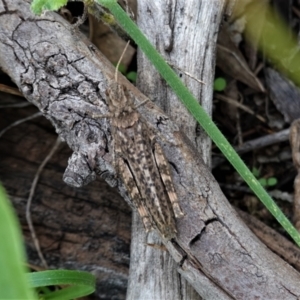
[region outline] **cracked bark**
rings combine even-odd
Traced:
[[[114,171],[111,161],[111,139],[108,120],[97,121],[88,117],[86,112],[92,110],[101,114],[107,111],[105,100],[105,91],[108,83],[113,77],[114,69],[101,54],[97,54],[94,48],[84,41],[82,37],[71,33],[67,24],[57,14],[49,13],[42,17],[35,17],[30,13],[28,4],[24,1],[0,0],[0,66],[12,79],[30,102],[37,106],[52,123],[58,133],[68,144],[73,151],[64,177],[67,182],[77,186],[86,184],[95,178],[96,173],[105,178],[107,182],[117,187],[122,196],[130,203],[122,184]],[[165,245],[176,263],[178,271],[204,299],[295,299],[300,296],[299,275],[295,270],[267,249],[253,234],[240,219],[221,192],[218,185],[204,164],[193,144],[178,130],[178,126],[150,101],[138,110],[148,123],[164,136],[163,141],[158,138],[172,167],[172,171],[181,206],[186,214],[184,218],[177,221],[178,234],[176,240]],[[211,38],[211,27],[203,26],[203,52],[200,57],[208,57],[205,64],[213,66],[211,57],[207,53],[207,42],[212,48],[215,38]],[[125,85],[137,102],[145,100],[145,96],[120,76],[120,82]],[[201,74],[200,78],[210,83],[212,74],[205,74],[209,68],[200,64]],[[171,53],[177,49],[174,42],[164,44],[163,49]],[[210,87],[201,87],[198,96],[207,94]],[[220,10],[223,6],[215,1],[211,8]],[[215,11],[216,20],[220,20],[221,11]],[[171,282],[176,282],[173,275]],[[173,266],[169,274],[175,270]],[[168,107],[174,107],[173,103]],[[204,5],[198,8],[203,9]]]

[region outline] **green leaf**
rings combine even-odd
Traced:
[[[34,295],[33,290],[31,290],[27,281],[25,273],[27,271],[25,267],[26,258],[21,231],[16,216],[4,190],[0,184],[0,259],[0,299],[37,299]]]
[[[278,180],[274,177],[271,177],[267,179],[267,185],[270,186],[275,186],[277,184]]]
[[[268,186],[267,185],[267,179],[265,178],[261,178],[257,181],[264,187]]]
[[[137,73],[133,71],[132,71],[130,72],[126,75],[126,77],[127,79],[134,83],[136,82],[137,77]]]
[[[31,4],[31,10],[32,10],[34,14],[40,15],[42,12],[47,10],[50,11],[55,11],[59,9],[67,4],[67,0],[33,0],[33,1]]]
[[[118,69],[118,71],[124,75],[126,72],[127,68],[124,64],[120,63]]]
[[[36,288],[38,287],[60,285],[71,285],[71,286],[52,292],[41,295],[44,300],[59,300],[63,299],[65,300],[82,297],[92,293],[95,291],[95,285],[96,281],[95,276],[87,272],[82,271],[64,270],[50,270],[46,271],[43,271],[31,273],[28,273],[27,276],[28,281],[31,286]]]
[[[213,87],[214,91],[220,91],[218,92],[222,91],[226,88],[227,84],[226,80],[224,78],[220,77],[218,79],[217,77],[214,81],[214,85]]]
[[[258,168],[254,167],[253,166],[252,171],[253,175],[257,178],[258,178],[260,174],[260,170]]]

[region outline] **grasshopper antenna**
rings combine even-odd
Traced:
[[[117,83],[117,79],[118,71],[121,61],[122,60],[127,49],[130,42],[131,41],[128,41],[122,53],[118,62],[116,66],[115,75],[115,80]]]

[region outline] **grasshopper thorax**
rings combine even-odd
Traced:
[[[106,92],[107,98],[107,102],[112,119],[112,125],[123,128],[127,128],[132,126],[136,123],[139,118],[139,114],[135,109],[133,99],[129,94],[126,88],[122,85],[117,82],[113,81],[110,85]]]

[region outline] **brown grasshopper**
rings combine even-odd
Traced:
[[[111,121],[112,135],[114,142],[115,163],[116,171],[120,175],[129,194],[143,222],[145,228],[147,232],[155,228],[168,240],[174,237],[176,233],[175,218],[179,218],[184,215],[180,207],[169,169],[169,165],[160,146],[155,140],[155,136],[152,130],[136,109],[133,98],[127,91],[125,87],[117,82],[117,70],[116,68],[115,80],[111,81],[106,92],[109,114],[101,117],[109,117]]]

